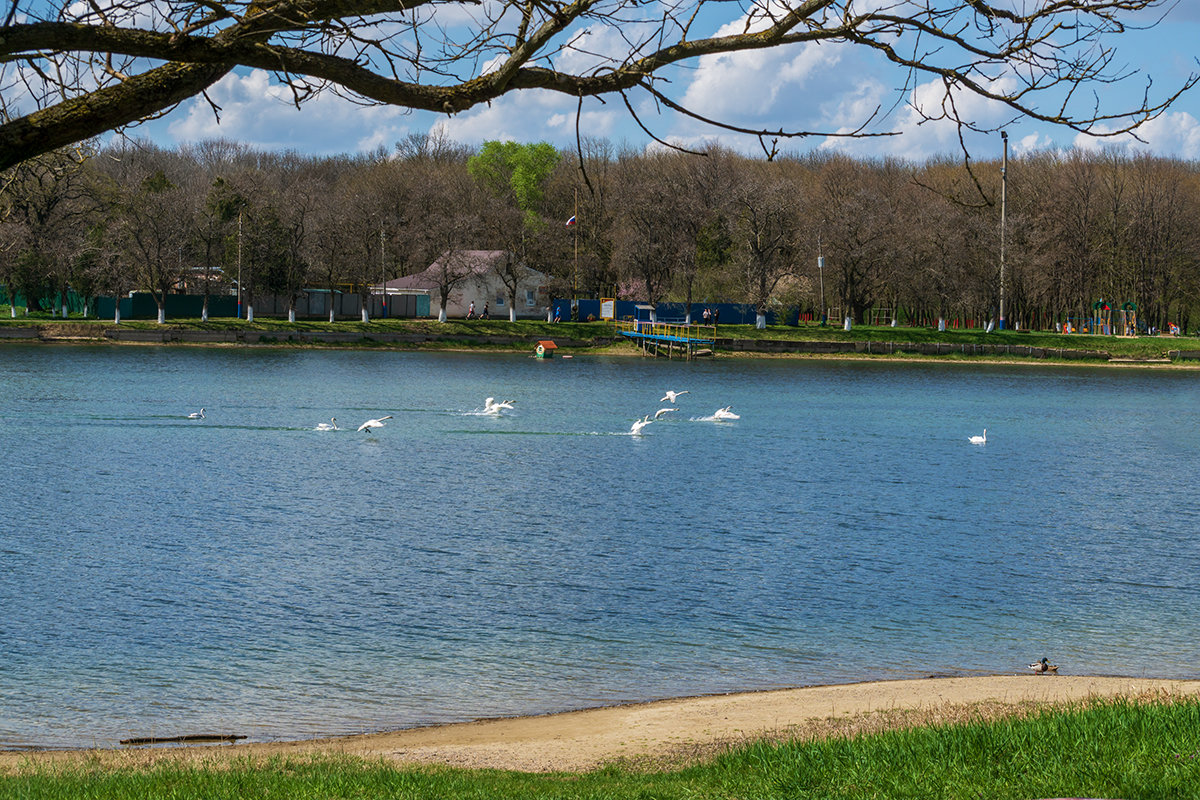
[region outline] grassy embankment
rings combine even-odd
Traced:
[[[1104,700],[1059,709],[1031,708],[990,717],[967,710],[965,721],[928,721],[928,712],[877,712],[887,730],[847,735],[843,733],[798,742],[756,742],[674,767],[612,766],[594,772],[541,774],[443,768],[401,768],[381,762],[335,757],[213,762],[201,767],[168,762],[146,768],[104,767],[94,763],[30,768],[0,779],[0,798],[71,800],[75,798],[238,798],[441,798],[755,798],[986,798],[993,800],[1060,797],[1155,798],[1200,798],[1200,701],[1158,698]]]
[[[198,319],[171,319],[162,327],[152,320],[122,320],[121,329],[148,330],[258,331],[269,339],[272,333],[307,332],[329,332],[370,334],[395,334],[435,338],[415,345],[424,348],[449,347],[479,349],[514,349],[511,343],[482,341],[487,337],[518,338],[528,343],[541,339],[571,340],[588,349],[601,350],[614,347],[632,350],[633,346],[626,343],[613,344],[614,327],[606,322],[553,324],[525,319],[511,324],[508,320],[467,321],[455,318],[444,323],[426,319],[383,319],[364,324],[354,320],[324,321],[308,320],[291,323],[281,319],[259,317],[253,322],[224,318],[203,322]],[[929,328],[857,326],[847,333],[837,326],[822,327],[811,324],[798,327],[772,326],[760,331],[749,325],[720,325],[717,352],[725,356],[719,340],[752,340],[925,343],[989,345],[1004,344],[1038,348],[1105,351],[1115,358],[1142,359],[1164,359],[1170,350],[1200,350],[1200,338],[1155,336],[1131,338],[1075,334],[1066,335],[1044,332],[1010,331],[986,333],[978,329],[940,332]],[[45,312],[10,318],[6,307],[0,306],[0,326],[53,326],[66,332],[74,326],[97,337],[104,328],[113,326],[111,320],[55,319]],[[990,357],[956,354],[937,357],[941,359],[984,358]],[[380,346],[398,346],[389,342]]]

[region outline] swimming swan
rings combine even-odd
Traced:
[[[336,424],[336,418],[331,418],[331,423],[319,423],[314,430],[318,431],[335,431],[340,430]]]
[[[982,436],[974,435],[969,437],[969,443],[974,444],[981,445],[986,444],[987,438],[987,429],[985,428]]]
[[[201,408],[199,412],[194,412],[187,415],[187,419],[205,419],[205,409]]]
[[[631,435],[641,435],[642,429],[652,422],[649,418],[649,414],[640,419],[635,421],[631,428]]]

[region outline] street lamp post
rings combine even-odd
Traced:
[[[238,219],[237,258],[237,315],[240,320],[242,314],[242,214],[239,210]]]
[[[1006,227],[1006,193],[1008,149],[1008,136],[1006,131],[1001,131],[1003,146],[1003,154],[1001,174],[1002,183],[1001,190],[1000,248],[1000,274],[999,297],[999,317],[998,326],[1000,330],[1004,330],[1006,326],[1005,315],[1005,249]]]
[[[821,252],[821,239],[818,235],[818,255],[817,264],[819,273],[820,293],[821,298],[820,323],[823,327],[826,322],[826,316],[825,299],[823,279],[824,258]]]

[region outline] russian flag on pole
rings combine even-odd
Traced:
[[[576,216],[572,215],[565,223],[568,227],[576,225]]]

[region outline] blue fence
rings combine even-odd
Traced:
[[[692,322],[698,324],[703,322],[703,312],[705,308],[717,312],[717,322],[727,324],[754,324],[756,320],[755,307],[750,304],[720,303],[692,303]],[[571,309],[573,301],[577,306],[576,321],[600,320],[600,299],[581,299],[574,301],[567,299],[555,299],[552,303],[555,316],[564,322],[573,320]],[[660,303],[655,306],[657,322],[682,322],[686,319],[688,306],[684,303]],[[638,306],[647,304],[634,301],[617,300],[613,306],[616,320],[639,318]],[[767,312],[767,324],[796,324],[798,310],[793,309],[786,312],[787,320],[778,320],[774,311]],[[641,311],[640,318],[646,318],[646,312]]]

